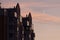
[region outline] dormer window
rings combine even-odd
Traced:
[[[15,11],[14,15],[17,19],[17,13]]]
[[[29,21],[27,21],[27,26],[29,26]]]

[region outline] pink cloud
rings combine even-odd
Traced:
[[[51,22],[60,23],[60,18],[55,16],[51,16],[47,14],[39,13],[32,13],[33,19],[37,21],[37,22],[48,23],[46,22]]]
[[[21,2],[19,3],[21,7],[22,8],[33,7],[60,7],[60,4],[50,4],[43,2]],[[5,7],[9,7],[16,6],[17,3],[15,2],[8,2],[3,4],[2,2],[2,6]]]
[[[43,2],[23,2],[21,3],[20,3],[22,7],[32,7],[30,6],[35,7],[60,7],[60,4],[55,3],[57,4],[50,4]]]
[[[12,8],[17,5],[16,4],[15,2],[14,2],[9,2],[5,3],[1,3],[2,8]]]
[[[60,18],[55,16],[51,16],[47,14],[41,13],[39,13],[27,8],[27,7],[32,6],[38,6],[45,7],[50,6],[47,4],[42,2],[38,3],[40,2],[36,3],[38,2],[31,2],[27,3],[20,3],[21,9],[22,11],[21,12],[22,15],[25,16],[23,15],[30,13],[28,12],[32,12],[33,21],[34,20],[41,22],[53,22],[60,23]],[[9,7],[16,6],[16,3],[12,2],[11,3],[7,3],[1,5],[4,7]],[[57,6],[57,4],[55,5],[50,5],[52,7],[53,6]],[[22,10],[22,9],[23,9],[24,10]]]
[[[44,23],[51,22],[60,23],[60,17],[52,16],[45,13],[35,12],[31,10],[27,10],[25,11],[24,11],[20,14],[23,16],[24,16],[30,12],[31,12],[33,20],[39,22]]]

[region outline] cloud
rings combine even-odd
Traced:
[[[46,8],[50,7],[48,8],[56,7],[60,7],[60,4],[58,3],[59,4],[55,3],[57,4],[52,4],[44,2],[21,2],[19,3],[21,7],[22,8],[33,7],[40,7],[38,8],[43,7],[48,7]],[[16,5],[18,3],[14,2],[9,2],[5,3],[2,3],[2,6],[7,7],[11,7]]]
[[[24,16],[30,12],[31,12],[33,20],[34,21],[40,23],[38,22],[43,23],[53,22],[56,23],[60,23],[60,17],[54,16],[49,15],[45,13],[42,13],[31,10],[30,11],[29,9],[24,11],[20,14],[23,16]]]
[[[60,4],[58,3],[52,4],[44,2],[23,2],[21,3],[20,3],[22,7],[50,7],[48,8],[53,7],[60,7]]]
[[[12,8],[17,5],[16,4],[15,2],[14,2],[9,2],[5,3],[1,3],[2,8]]]
[[[57,4],[55,5],[51,4],[53,5],[49,5],[43,2],[27,2],[29,3],[23,2],[25,3],[19,3],[21,7],[21,11],[22,9],[21,13],[22,15],[29,14],[27,13],[32,12],[32,16],[35,21],[40,22],[44,22],[42,23],[47,22],[53,22],[60,23],[60,18],[55,16],[50,16],[50,15],[38,12],[35,11],[29,8],[26,8],[31,6],[34,7],[32,6],[36,6],[40,7],[38,6],[45,7],[53,7],[57,6]],[[8,7],[16,6],[16,3],[12,2],[10,3],[1,4],[3,5],[1,6]],[[59,4],[58,3],[58,5],[59,5]]]
[[[37,22],[44,23],[51,22],[60,23],[60,17],[53,16],[47,15],[49,14],[39,13],[32,13],[33,19],[37,21]]]
[[[60,23],[60,17],[53,16],[39,12],[37,12],[31,9],[30,7],[34,7],[32,8],[36,7],[37,8],[38,7],[39,8],[43,7],[52,8],[60,7],[60,4],[48,4],[44,2],[26,2],[28,3],[25,2],[23,3],[21,3],[21,8],[23,9],[22,12],[24,16],[26,12],[27,15],[28,12],[32,12],[33,19],[38,22],[44,23],[51,22]]]

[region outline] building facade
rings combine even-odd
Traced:
[[[0,28],[1,26],[0,30],[1,34],[0,32],[1,37],[0,35],[1,39],[0,40],[34,40],[35,34],[33,29],[32,28],[32,17],[30,12],[29,15],[25,16],[27,17],[22,17],[20,14],[20,7],[18,3],[17,4],[14,8],[1,8],[1,5],[0,8]]]

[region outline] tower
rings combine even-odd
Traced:
[[[0,33],[1,31],[0,36],[1,37],[0,40],[34,40],[35,34],[33,29],[31,28],[33,27],[32,24],[32,17],[30,12],[28,13],[30,14],[25,17],[22,17],[21,14],[19,3],[17,3],[17,5],[15,7],[11,8],[1,8],[1,5],[0,8]],[[21,22],[21,20],[22,20],[22,21]]]
[[[18,3],[17,6],[13,8],[0,8],[0,20],[1,18],[0,23],[0,28],[1,26],[0,30],[1,34],[1,39],[0,40],[17,40],[17,29],[18,23],[19,21],[17,23],[17,19],[18,21],[20,16],[19,14],[21,13],[19,13],[20,11]],[[17,16],[18,17],[15,17],[15,13]]]
[[[35,34],[33,29],[31,28],[33,27],[32,24],[32,17],[30,12],[29,11],[29,15],[25,17],[22,17],[22,22],[24,30],[23,37],[24,35],[23,39],[26,40],[34,40]],[[22,32],[23,32],[23,31],[22,30]]]

